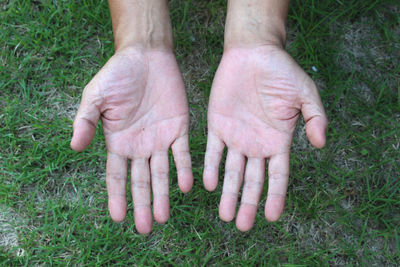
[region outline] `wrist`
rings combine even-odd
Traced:
[[[272,45],[284,48],[286,39],[286,31],[285,27],[288,5],[288,0],[229,0],[225,31],[225,39],[224,46],[225,50],[234,47],[252,47],[264,45]]]
[[[172,30],[169,14],[168,3],[166,0],[139,0],[135,1],[127,0],[109,0],[110,9],[112,18],[114,39],[115,52],[131,47],[152,50],[162,50],[173,51]]]

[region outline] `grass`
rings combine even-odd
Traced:
[[[233,224],[219,221],[217,209],[221,188],[214,193],[205,192],[201,183],[202,166],[206,140],[206,108],[212,80],[223,50],[223,33],[226,1],[170,1],[176,52],[187,86],[191,112],[191,145],[195,185],[190,194],[184,195],[177,190],[175,169],[171,165],[171,220],[165,225],[156,225],[149,236],[138,235],[134,228],[132,211],[121,225],[113,223],[107,213],[105,181],[105,151],[103,137],[99,127],[93,144],[83,153],[75,153],[69,149],[72,121],[83,87],[113,53],[111,22],[106,1],[26,1],[1,1],[0,6],[0,41],[0,261],[2,265],[219,265],[251,265],[314,266],[359,265],[397,266],[400,261],[400,58],[400,7],[397,1],[334,1],[292,0],[288,21],[288,50],[319,85],[330,122],[327,147],[317,151],[307,143],[302,122],[298,124],[291,155],[291,175],[285,213],[277,223],[267,223],[263,217],[264,193],[254,229],[247,233],[240,233]]]

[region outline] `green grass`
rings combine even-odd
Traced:
[[[267,223],[263,217],[264,193],[254,228],[247,233],[240,233],[233,224],[219,221],[217,209],[221,188],[213,193],[206,192],[201,185],[202,165],[206,142],[206,108],[212,80],[223,50],[223,31],[226,1],[170,1],[176,52],[187,85],[191,112],[191,131],[190,135],[195,185],[191,193],[184,195],[177,189],[175,168],[171,165],[171,218],[166,225],[156,225],[149,236],[138,235],[134,228],[132,211],[121,225],[113,223],[107,213],[105,181],[105,148],[100,126],[91,146],[80,154],[69,149],[72,121],[83,87],[113,53],[111,22],[106,1],[4,1],[0,3],[0,208],[0,263],[7,265],[211,265],[253,265],[257,263],[288,266],[375,265],[397,265],[400,260],[400,28],[400,7],[397,1],[334,1],[292,0],[288,21],[288,50],[319,85],[330,122],[327,147],[317,151],[307,143],[301,122],[295,135],[291,159],[291,175],[285,212],[277,223]],[[312,72],[312,66],[316,66],[319,72]]]

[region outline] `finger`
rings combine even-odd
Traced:
[[[268,173],[268,194],[265,209],[265,216],[268,221],[274,221],[278,220],[283,211],[287,188],[288,184],[289,172],[289,153],[285,153],[272,156],[269,160]]]
[[[245,159],[243,155],[236,151],[228,150],[227,159],[226,157],[225,174],[224,181],[221,199],[219,209],[219,215],[222,220],[228,222],[234,218],[235,214],[238,195],[241,185],[243,179],[243,175],[244,165]]]
[[[307,136],[312,145],[318,148],[324,147],[326,142],[326,138],[325,133],[328,125],[328,121],[316,86],[314,82],[310,79],[307,84],[308,88],[305,91],[309,93],[303,96],[302,97],[302,106],[301,110],[306,124],[306,130]]]
[[[236,225],[239,230],[243,231],[247,231],[251,229],[254,223],[257,211],[257,208],[259,201],[263,188],[265,172],[265,160],[262,158],[249,158],[247,161],[244,182],[243,191],[241,199],[241,204],[238,213],[236,221]]]
[[[121,222],[125,218],[126,214],[126,188],[127,166],[127,159],[118,155],[112,153],[108,153],[107,157],[106,176],[106,180],[108,195],[108,204],[110,215],[113,220],[117,222]]]
[[[171,147],[174,159],[175,164],[177,169],[178,180],[178,184],[180,189],[184,194],[190,191],[193,185],[193,178],[191,160],[189,146],[188,135],[183,135],[175,140]]]
[[[152,219],[150,193],[150,173],[148,159],[144,158],[134,158],[132,164],[132,168],[131,189],[133,198],[134,208],[134,217],[136,228],[140,234],[145,234],[149,233],[152,229]]]
[[[164,223],[168,221],[169,217],[169,170],[168,155],[168,151],[160,151],[153,154],[150,160],[151,175],[151,179],[153,194],[153,207],[154,217],[156,221],[160,223]]]
[[[209,191],[214,191],[216,188],[218,183],[219,165],[221,160],[222,154],[224,148],[224,144],[216,135],[209,131],[208,135],[207,146],[204,163],[203,181],[205,188]]]
[[[89,85],[85,89],[83,93],[82,99],[73,124],[73,136],[70,145],[72,149],[79,152],[85,149],[90,143],[94,136],[96,127],[100,116],[100,112],[98,106],[99,101],[98,101],[97,97],[90,95],[91,91]]]

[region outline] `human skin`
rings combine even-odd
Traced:
[[[239,191],[243,184],[240,206],[236,218],[236,227],[242,231],[247,231],[253,227],[259,201],[263,190],[266,164],[264,160],[268,159],[268,194],[265,206],[265,216],[268,221],[277,221],[283,211],[289,176],[289,167],[290,149],[294,128],[301,113],[306,123],[306,132],[311,145],[321,149],[326,143],[325,133],[328,123],[315,83],[311,79],[284,49],[286,35],[285,24],[289,1],[279,0],[229,0],[225,34],[224,53],[213,82],[208,109],[208,137],[203,179],[206,190],[213,191],[217,187],[219,165],[224,147],[228,149],[225,167],[224,181],[219,209],[220,218],[225,221],[232,221],[235,217]]]
[[[108,205],[111,218],[117,222],[124,220],[127,206],[126,197],[126,182],[129,159],[131,163],[131,189],[133,200],[135,226],[139,233],[145,234],[151,231],[153,221],[151,207],[152,201],[154,218],[158,223],[165,223],[169,218],[169,171],[168,152],[171,147],[178,174],[178,184],[183,193],[190,191],[193,183],[188,137],[189,116],[187,99],[181,74],[173,52],[172,33],[167,0],[109,0],[113,25],[115,53],[84,89],[81,102],[73,124],[73,135],[70,146],[76,151],[81,151],[89,145],[94,135],[97,122],[101,119],[107,150],[106,180],[108,195]],[[151,202],[151,191],[154,195]]]

